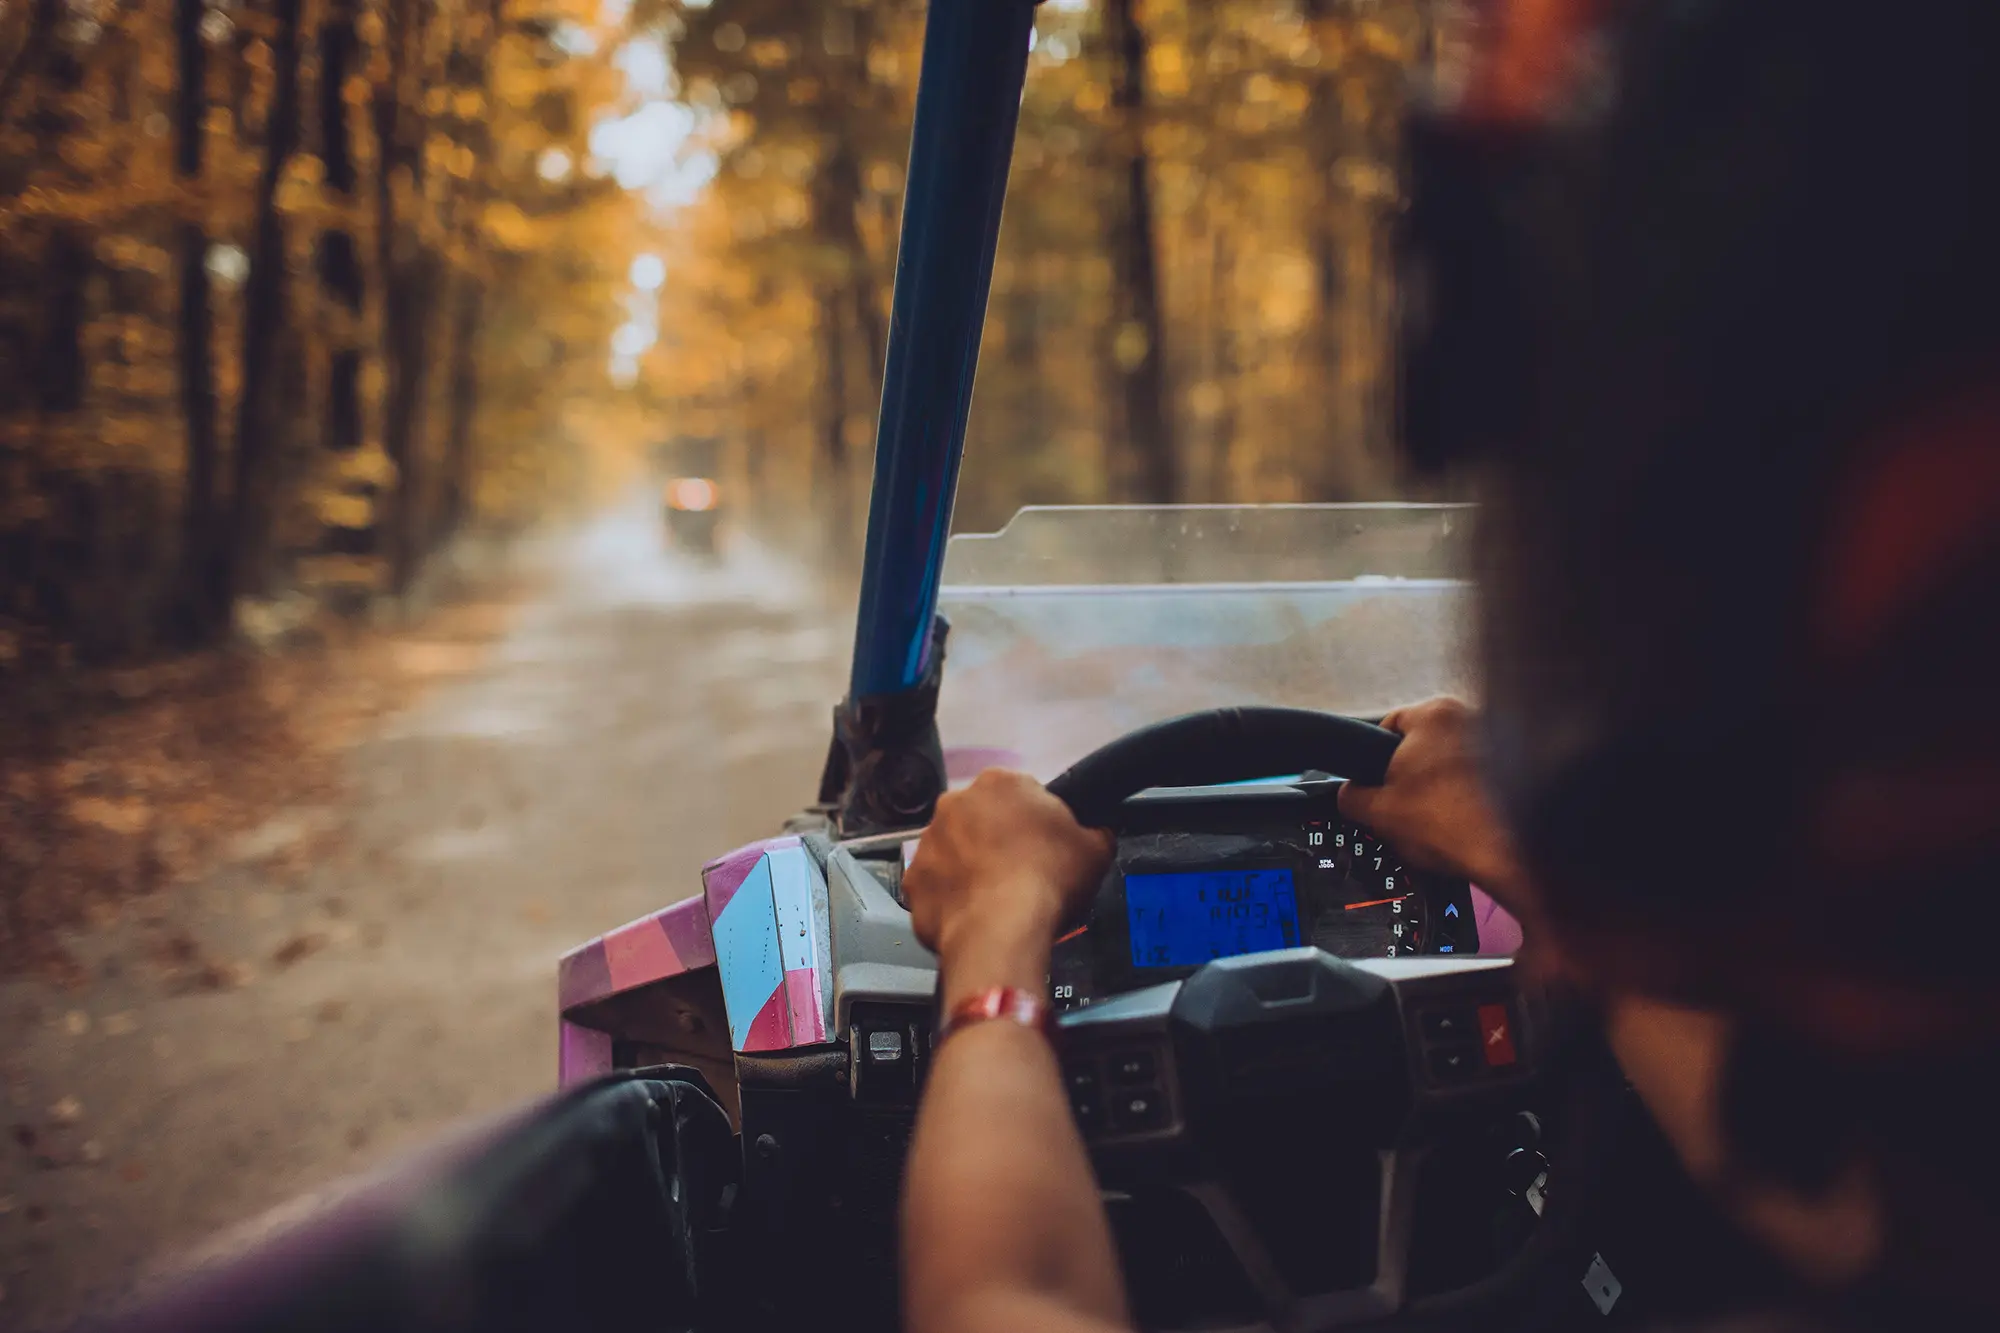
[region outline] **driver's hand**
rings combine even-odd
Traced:
[[[1060,923],[1080,914],[1100,882],[1115,845],[1108,831],[1083,829],[1064,805],[1031,776],[990,768],[962,790],[945,794],[902,881],[918,939],[939,954],[949,985],[955,989],[969,974],[1029,955],[1040,958],[1033,966],[1045,969],[1048,947]],[[975,984],[1024,984],[1011,977],[995,976]]]
[[[1462,700],[1440,697],[1396,710],[1383,719],[1382,726],[1403,736],[1379,788],[1347,783],[1338,794],[1341,813],[1391,843],[1409,865],[1474,881],[1518,913],[1527,894],[1510,836],[1489,801],[1473,755],[1471,735],[1475,714]]]

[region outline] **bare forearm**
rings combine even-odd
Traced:
[[[987,1021],[957,1034],[942,1049],[930,1075],[910,1158],[904,1216],[908,1328],[923,1333],[963,1333],[984,1323],[972,1317],[977,1310],[1009,1308],[1020,1298],[1037,1297],[1104,1327],[1123,1327],[1126,1317],[1116,1260],[1091,1170],[1063,1093],[1057,1061],[1042,1035],[1011,1023]]]
[[[1044,1035],[1007,1021],[988,1021],[955,1033],[941,1046],[928,1079],[909,1162],[904,1211],[907,1323],[917,1333],[968,1333],[1032,1304],[1063,1316],[1052,1328],[1121,1328],[1127,1321],[1116,1260],[1091,1168],[1069,1110],[1055,1054]],[[1015,932],[988,928],[946,950],[946,1006],[991,985],[1040,988],[1046,979],[1050,925],[1031,921]]]

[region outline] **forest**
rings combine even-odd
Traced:
[[[690,435],[720,440],[723,477],[775,541],[842,556],[857,545],[887,330],[898,214],[925,13],[913,0],[8,0],[0,8],[0,676],[52,664],[134,660],[222,642],[297,602],[354,608],[408,591],[431,556],[468,531],[508,532],[575,508],[657,442]],[[1395,161],[1411,70],[1435,62],[1458,7],[1441,0],[1050,0],[1040,8],[970,432],[959,525],[992,528],[1022,503],[1373,499],[1398,492],[1388,447]]]

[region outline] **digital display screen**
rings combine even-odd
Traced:
[[[1285,869],[1250,869],[1125,875],[1125,889],[1133,967],[1196,967],[1213,959],[1298,945],[1300,934],[1292,871]]]

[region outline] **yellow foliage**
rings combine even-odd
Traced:
[[[1177,98],[1185,96],[1189,90],[1189,68],[1185,50],[1178,42],[1162,41],[1154,44],[1149,53],[1149,70],[1154,90],[1164,98]]]
[[[308,497],[308,504],[312,513],[323,525],[355,529],[369,527],[373,517],[373,506],[366,497],[337,490],[326,489],[313,491]]]
[[[509,250],[526,251],[534,244],[535,226],[522,210],[510,201],[500,200],[487,206],[482,217],[482,226],[487,235],[497,244]]]
[[[342,482],[363,483],[387,489],[393,485],[397,475],[394,463],[389,459],[378,441],[372,441],[366,446],[340,456],[333,475]]]

